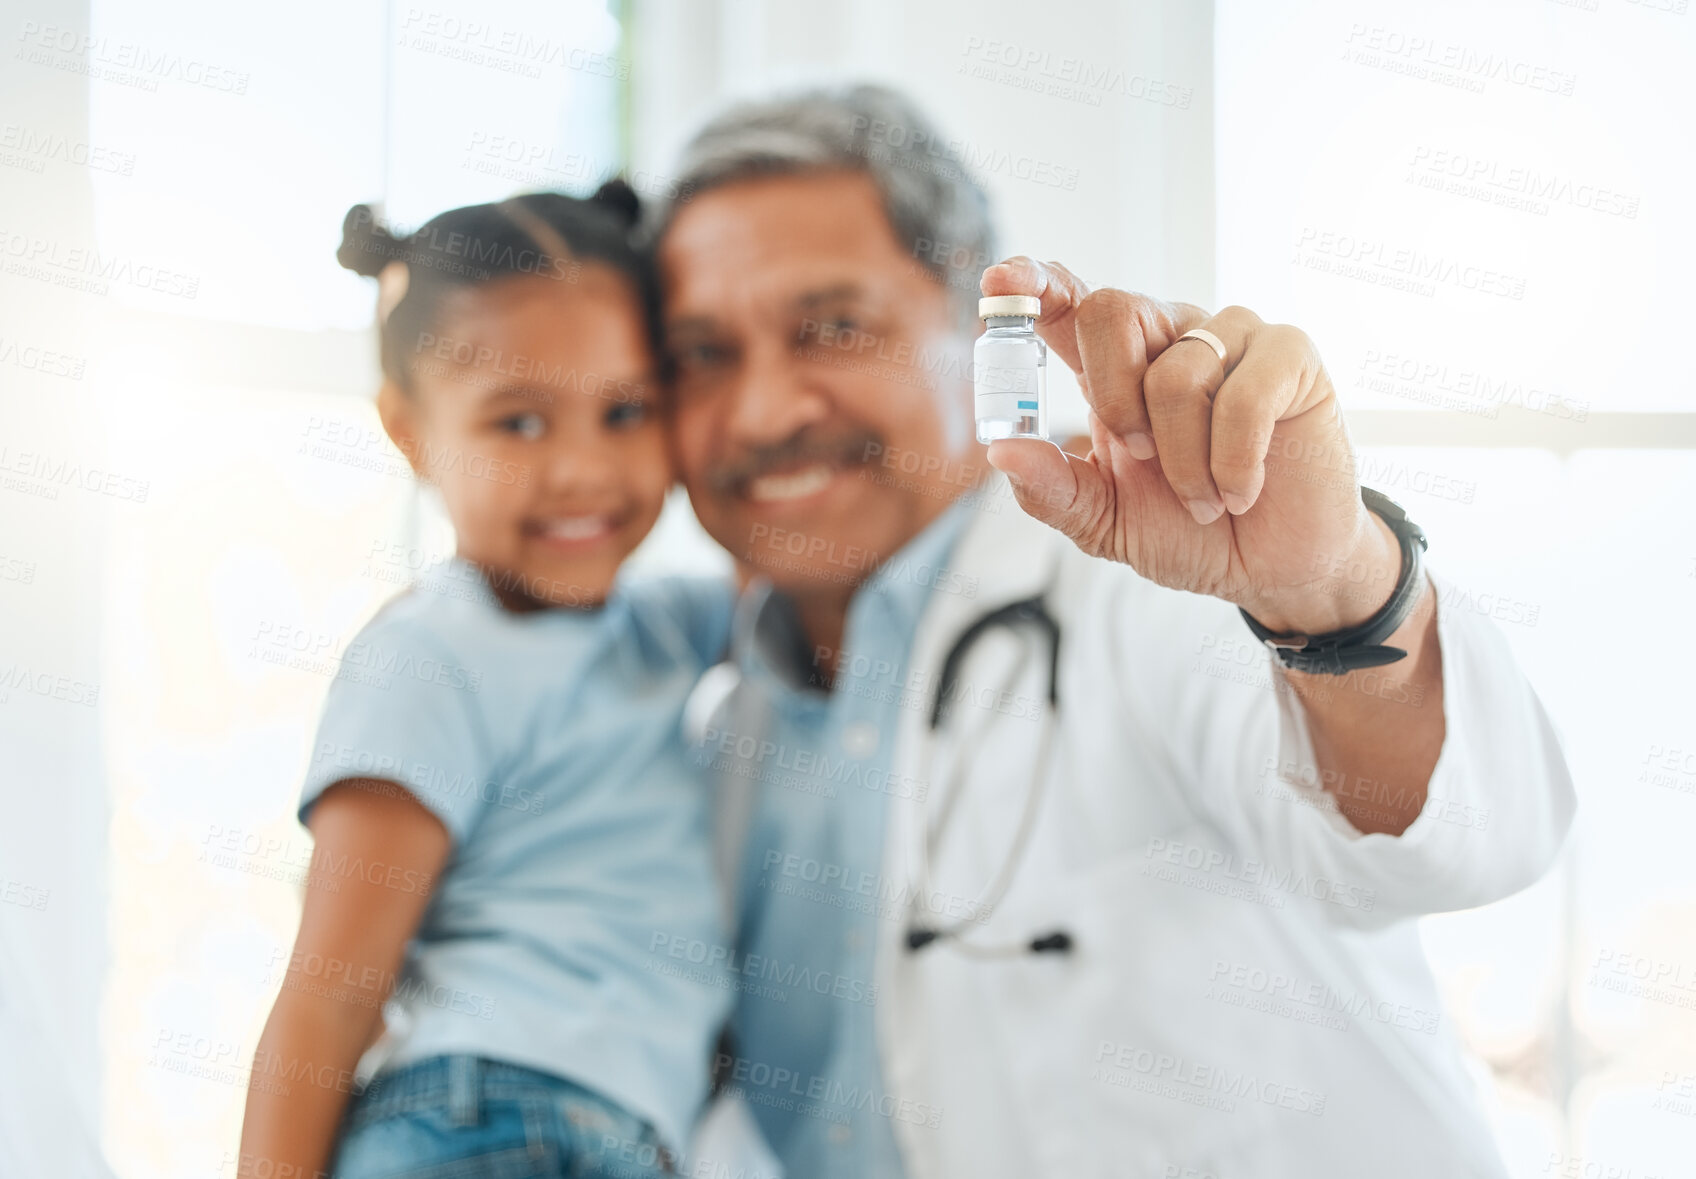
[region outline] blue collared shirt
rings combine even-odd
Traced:
[[[908,921],[906,899],[880,877],[889,799],[922,799],[925,785],[900,779],[892,770],[898,719],[904,707],[923,707],[908,690],[907,660],[922,613],[933,591],[973,594],[976,584],[945,565],[971,513],[971,504],[957,501],[856,590],[848,610],[834,691],[811,684],[811,653],[788,600],[764,585],[751,586],[754,625],[739,636],[733,655],[743,675],[741,691],[754,693],[761,702],[746,733],[719,732],[708,748],[715,769],[752,780],[754,798],[743,850],[738,913],[740,940],[731,965],[739,994],[733,1024],[736,1050],[724,1080],[747,1104],[788,1175],[810,1179],[896,1177],[903,1173],[893,1119],[926,1115],[894,1102],[885,1091],[875,1032],[877,995],[873,958],[878,921]]]

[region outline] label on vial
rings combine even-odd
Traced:
[[[981,343],[974,374],[975,412],[978,420],[1011,420],[1038,414],[1042,392],[1042,370],[1039,353],[1023,341],[985,341]]]

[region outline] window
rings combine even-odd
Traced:
[[[1696,488],[1696,401],[1669,348],[1696,309],[1685,280],[1692,264],[1691,155],[1666,149],[1674,111],[1687,138],[1689,21],[1667,7],[1627,3],[1293,5],[1221,0],[1217,8],[1218,288],[1223,299],[1302,326],[1317,338],[1362,445],[1362,480],[1401,501],[1432,537],[1430,561],[1473,592],[1463,605],[1494,616],[1559,726],[1579,788],[1580,816],[1557,873],[1518,897],[1478,911],[1427,919],[1421,928],[1455,1030],[1472,1056],[1513,1174],[1663,1174],[1689,1163],[1696,1009],[1696,865],[1687,848],[1696,820],[1696,729],[1689,706],[1696,641],[1679,622],[1696,598],[1696,530],[1679,507]]]

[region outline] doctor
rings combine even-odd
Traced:
[[[1534,882],[1554,858],[1575,806],[1569,776],[1545,712],[1490,622],[1454,601],[1395,506],[1359,488],[1337,393],[1307,336],[1234,307],[1219,313],[1083,284],[1061,266],[1017,258],[981,271],[981,292],[1039,296],[1042,337],[1079,378],[1093,412],[1087,456],[1037,442],[975,442],[968,366],[979,274],[994,248],[983,191],[934,145],[948,142],[898,95],[861,87],[732,109],[685,148],[682,191],[659,225],[681,470],[699,518],[749,580],[733,629],[734,685],[708,710],[703,757],[724,785],[723,846],[736,854],[736,1020],[719,1071],[795,1179],[990,1176],[1491,1176],[1503,1174],[1422,955],[1414,918],[1494,901]]]

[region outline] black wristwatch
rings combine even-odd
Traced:
[[[1357,669],[1382,665],[1405,658],[1407,651],[1382,644],[1384,640],[1401,626],[1417,603],[1424,580],[1420,553],[1427,547],[1427,537],[1397,503],[1376,490],[1362,486],[1361,497],[1367,507],[1382,517],[1398,538],[1402,557],[1401,574],[1388,601],[1377,613],[1359,625],[1322,635],[1276,634],[1257,622],[1246,610],[1238,609],[1254,636],[1271,648],[1286,668],[1302,672],[1343,675]]]

